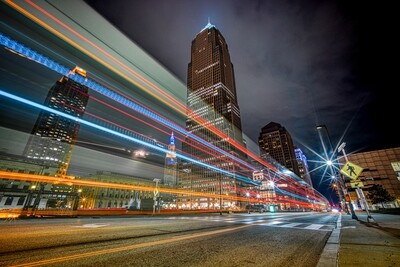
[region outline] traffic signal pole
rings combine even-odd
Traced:
[[[365,196],[361,188],[357,186],[356,190],[357,194],[363,203],[367,214],[367,221],[370,222],[375,222],[369,211],[368,204],[365,198]],[[346,144],[344,141],[338,148],[338,152],[342,152],[344,156],[344,157],[347,164],[349,162],[346,154],[344,148]],[[352,215],[352,219],[357,219],[358,221],[358,217],[355,215],[353,207],[349,193],[348,195],[350,203],[350,207]]]

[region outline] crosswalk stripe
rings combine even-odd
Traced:
[[[326,231],[330,231],[335,227],[332,225],[315,224],[303,223],[288,223],[284,221],[274,220],[272,221],[264,219],[247,218],[243,219],[225,218],[213,217],[215,218],[205,217],[175,217],[169,219],[186,219],[207,221],[222,222],[228,223],[249,224],[255,224],[263,226],[277,227],[286,228],[291,228],[304,229],[313,230]]]
[[[290,224],[279,225],[279,227],[290,227],[288,228],[292,227],[295,227],[302,224],[303,223],[288,223]]]
[[[270,222],[267,222],[263,225],[274,225],[284,223],[281,221],[274,221]]]
[[[308,226],[303,229],[311,229],[316,230],[321,228],[325,225],[317,224],[312,224]]]

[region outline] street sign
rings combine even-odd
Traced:
[[[355,182],[350,182],[351,187],[354,188],[363,188],[364,186],[364,184],[360,181],[353,181]]]
[[[357,178],[361,173],[363,170],[363,168],[355,164],[348,161],[343,167],[340,171],[341,173],[345,175],[351,179],[357,179]]]

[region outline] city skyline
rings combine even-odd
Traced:
[[[353,148],[371,138],[384,137],[385,145],[398,141],[395,129],[397,98],[389,96],[392,70],[376,63],[391,49],[383,39],[367,45],[376,51],[378,42],[386,49],[367,57],[350,44],[359,55],[348,53],[346,35],[358,31],[338,27],[362,21],[354,13],[369,19],[379,33],[386,31],[378,17],[370,17],[369,7],[338,0],[277,1],[265,0],[192,0],[148,1],[138,0],[98,1],[117,20],[137,29],[136,35],[150,42],[150,46],[135,43],[136,37],[115,26],[83,0],[63,1],[0,0],[0,220],[4,220],[0,261],[2,266],[37,266],[45,264],[72,266],[246,266],[330,266],[366,266],[397,265],[400,200],[400,147],[368,150],[379,143],[362,145],[366,152]],[[378,95],[358,87],[369,79],[386,88]],[[364,106],[380,97],[384,100],[386,109],[372,109],[366,112]],[[356,65],[362,61],[363,70],[379,70],[374,77],[360,77]],[[360,126],[364,115],[373,126],[385,125],[368,131]],[[345,136],[337,141],[337,134],[346,123]],[[328,119],[331,110],[334,106],[334,120],[321,120],[321,114]],[[338,34],[333,35],[331,21],[335,24]],[[356,109],[357,116],[346,118]],[[190,61],[185,56],[185,51],[190,51]],[[360,94],[367,100],[360,104]]]
[[[212,2],[208,1],[177,1],[159,2],[155,5],[144,1],[118,1],[112,4],[102,1],[86,1],[119,29],[184,82],[186,74],[185,66],[189,60],[190,50],[186,44],[191,41],[192,35],[202,29],[208,20],[223,32],[228,44],[234,66],[239,105],[241,109],[243,132],[255,142],[262,127],[275,120],[290,131],[296,145],[302,149],[310,161],[310,171],[317,166],[311,161],[320,160],[314,153],[322,154],[323,150],[318,136],[317,125],[326,125],[334,147],[346,141],[347,153],[400,146],[399,140],[394,132],[386,129],[395,119],[395,98],[388,97],[392,79],[391,70],[378,66],[386,66],[389,51],[385,49],[384,40],[388,40],[387,29],[392,26],[389,16],[382,16],[389,8],[364,3],[362,12],[356,4],[333,1],[316,2],[308,1],[296,4],[287,2],[225,1]],[[317,188],[328,186],[325,177],[312,173],[314,184]],[[369,20],[376,14],[380,15],[377,20]],[[183,10],[197,10],[193,14]]]
[[[158,75],[160,74],[152,71],[156,66],[154,65],[150,68],[148,68],[148,65],[140,65],[142,62],[139,60],[138,62],[136,61],[140,58],[137,56],[141,54],[139,53],[146,54],[141,51],[138,51],[131,47],[132,51],[128,47],[124,47],[124,49],[118,52],[126,53],[125,57],[130,59],[130,62],[136,62],[140,66],[133,64],[134,69],[139,68],[142,73],[151,73],[155,76],[151,77],[156,80],[153,81],[159,82],[158,78],[162,77]],[[166,107],[167,114],[171,114],[175,115],[174,112],[179,110],[180,113],[184,108],[182,104],[185,100],[182,98],[182,94],[176,91],[171,91],[171,89],[175,88],[179,88],[180,92],[182,89],[186,89],[184,83],[175,83],[177,84],[169,87],[167,86],[164,90],[169,93],[173,93],[176,98],[177,96],[180,102],[174,102],[178,104],[178,106],[171,105],[171,104],[167,102],[163,102],[161,106],[162,108]],[[55,46],[60,44],[48,40],[46,38],[45,43],[41,44],[37,42],[33,44],[33,48],[39,49],[39,51],[47,50],[50,53],[51,57],[55,57],[63,63],[68,65],[72,62],[66,62],[69,60],[66,58],[61,58],[55,53],[51,50],[51,46]],[[101,105],[95,104],[96,105],[92,105],[89,107],[94,109],[92,110],[96,112],[100,111],[107,116],[110,116],[107,118],[111,118],[111,117],[116,119],[117,120],[112,122],[117,124],[120,123],[120,125],[115,125],[117,128],[122,129],[127,121],[124,121],[122,118],[118,117],[114,117],[114,115],[118,115],[112,111],[113,113],[110,112],[104,113],[104,111],[100,109]],[[107,34],[102,34],[102,38],[104,38],[103,43],[108,43],[110,38],[109,37],[113,35],[107,33],[111,32],[116,32],[119,30],[110,26],[112,25],[108,25],[106,30],[103,32]],[[99,73],[98,71],[97,76],[95,73],[96,79],[104,80],[105,76],[111,75],[108,73],[110,72],[104,73]],[[84,16],[83,12],[77,12],[75,9],[74,17],[75,19],[79,17],[85,21],[86,17]],[[62,10],[66,12],[72,11],[71,9],[75,8],[74,7],[73,5],[65,5],[59,10]],[[12,27],[7,27],[9,28],[4,28],[5,31],[8,32],[7,31],[12,34],[16,34],[15,29],[12,29]],[[160,140],[164,140],[164,138],[159,139],[158,137],[152,136],[151,137],[151,133],[146,133],[148,134],[151,141],[152,141],[156,140],[155,142],[157,142],[156,138],[157,139]],[[132,133],[131,131],[132,134],[138,137],[140,136],[143,131],[142,130],[142,124],[139,129],[140,129],[140,132]],[[19,122],[16,120],[8,120],[7,123],[16,125]],[[101,28],[96,26],[90,29],[94,32],[92,33],[98,33],[98,28]],[[86,63],[85,68],[87,67],[91,69],[96,67],[97,66],[91,64],[87,64]],[[110,140],[112,139],[107,137],[106,138],[102,137],[96,135],[96,139],[97,137],[101,138],[108,139],[113,142],[109,145],[114,145],[114,140]],[[39,67],[36,68],[36,69],[38,73],[43,73],[44,75],[44,70]],[[242,39],[242,43],[246,45],[250,44],[246,38],[246,40]],[[5,76],[8,76],[7,77],[7,81],[12,81],[11,76],[5,74],[7,73],[5,72],[4,71]],[[135,97],[140,95],[143,96],[143,93],[142,93],[138,91],[134,93],[138,95],[135,95]],[[161,99],[159,96],[152,94],[152,98],[153,96],[159,100],[162,100],[162,96]],[[96,103],[101,103],[101,101],[103,100],[95,98]],[[47,42],[47,45],[50,45],[50,49],[43,49],[46,45]],[[79,54],[74,56],[74,60],[79,59]],[[125,41],[132,40],[131,38],[125,38],[127,39],[121,38]],[[34,3],[28,3],[26,4],[30,5],[35,8]],[[263,110],[259,109],[259,114],[264,114]],[[252,141],[254,141],[246,138],[246,143],[249,144],[252,142],[247,142],[248,140]],[[240,90],[240,92],[244,93],[248,92],[245,90]],[[316,127],[314,126],[312,127],[315,132],[317,132]],[[162,94],[166,94],[164,92],[160,91],[158,91],[158,93]],[[86,13],[88,12],[89,14],[93,11],[91,10],[87,10]],[[351,150],[346,148],[351,147],[349,146],[345,148],[348,150],[346,151],[351,152]],[[79,5],[83,5],[84,3],[79,1]],[[115,145],[119,146],[119,142],[115,142]],[[17,90],[21,90],[24,88],[20,88],[16,87]],[[155,105],[156,108],[160,108],[160,105]],[[317,143],[318,145],[318,141],[313,140],[313,143]],[[263,97],[261,93],[259,99],[262,99]],[[158,63],[155,61],[149,61],[152,63]],[[17,39],[20,40],[21,36],[18,36]],[[183,129],[182,131],[181,129],[181,134],[184,133]],[[300,144],[296,142],[296,146]],[[128,91],[131,91],[131,88],[129,88]],[[5,114],[8,115],[6,116],[11,115],[11,111],[10,114]],[[89,113],[88,114],[89,116],[93,116]],[[259,129],[256,129],[257,132],[259,132]],[[318,180],[322,177],[317,177]],[[317,183],[318,186],[322,183]],[[27,36],[22,37],[26,39]],[[15,60],[13,59],[12,59],[10,56],[10,60]],[[166,74],[168,72],[167,68],[166,70]],[[240,101],[240,96],[238,101],[239,103]],[[285,127],[287,127],[285,123],[285,125],[282,123]],[[80,65],[79,63],[77,64],[73,64],[76,65]],[[308,158],[310,158],[309,154],[308,153]],[[202,27],[203,29],[204,27],[204,23]],[[98,48],[96,48],[96,51],[98,51]],[[55,74],[51,74],[49,77],[53,75]],[[32,78],[38,78],[32,76]],[[15,85],[11,83],[10,83],[10,85]],[[33,82],[31,84],[35,86]],[[147,90],[146,93],[150,93]],[[182,118],[176,118],[179,120]],[[326,127],[327,130],[330,127]],[[167,133],[171,131],[168,131],[164,133]],[[83,53],[81,54],[85,54],[84,50]],[[320,149],[316,149],[315,151],[319,150]],[[151,125],[147,124],[145,124],[149,126]],[[41,81],[38,83],[41,84]],[[165,85],[161,83],[163,86]],[[130,92],[128,93],[132,93],[134,92]],[[83,142],[87,142],[87,140]],[[115,95],[111,96],[114,97]],[[7,119],[7,116],[6,118],[3,119]],[[293,131],[288,130],[291,132]],[[139,137],[141,138],[143,138],[144,137]],[[101,142],[103,141],[98,140]],[[80,19],[76,20],[79,21],[79,20]],[[171,36],[173,36],[172,33]],[[246,34],[242,35],[245,36],[245,35]],[[91,38],[91,37],[92,36],[88,37]],[[29,42],[31,42],[30,39]],[[259,51],[262,52],[262,50]],[[109,94],[109,92],[106,93]],[[36,97],[37,96],[33,97],[36,98]],[[16,109],[13,107],[12,107],[12,108]],[[20,127],[20,125],[17,126]],[[334,138],[331,139],[334,140]],[[130,146],[129,149],[131,149]],[[240,61],[239,64],[241,63]],[[179,109],[174,109],[177,108]],[[310,139],[311,141],[311,136]]]

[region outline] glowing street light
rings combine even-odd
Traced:
[[[332,160],[333,159],[335,154],[335,149],[334,151],[328,128],[324,125],[317,125],[316,127],[319,133],[319,135],[324,152],[327,159],[326,160],[326,165],[329,166],[330,172],[331,170],[331,175],[332,179],[339,179],[340,175],[341,174],[338,174],[336,169]],[[340,182],[338,183],[340,187],[341,191],[338,191],[339,198],[340,204],[344,203],[344,208],[347,214],[349,214],[345,198],[344,182],[343,180],[343,184]],[[325,146],[325,142],[324,142],[319,130],[322,130],[320,129],[325,129],[327,135],[330,148],[330,152],[329,154]],[[351,204],[350,206],[350,210],[352,210]],[[352,214],[354,213],[353,211]]]

